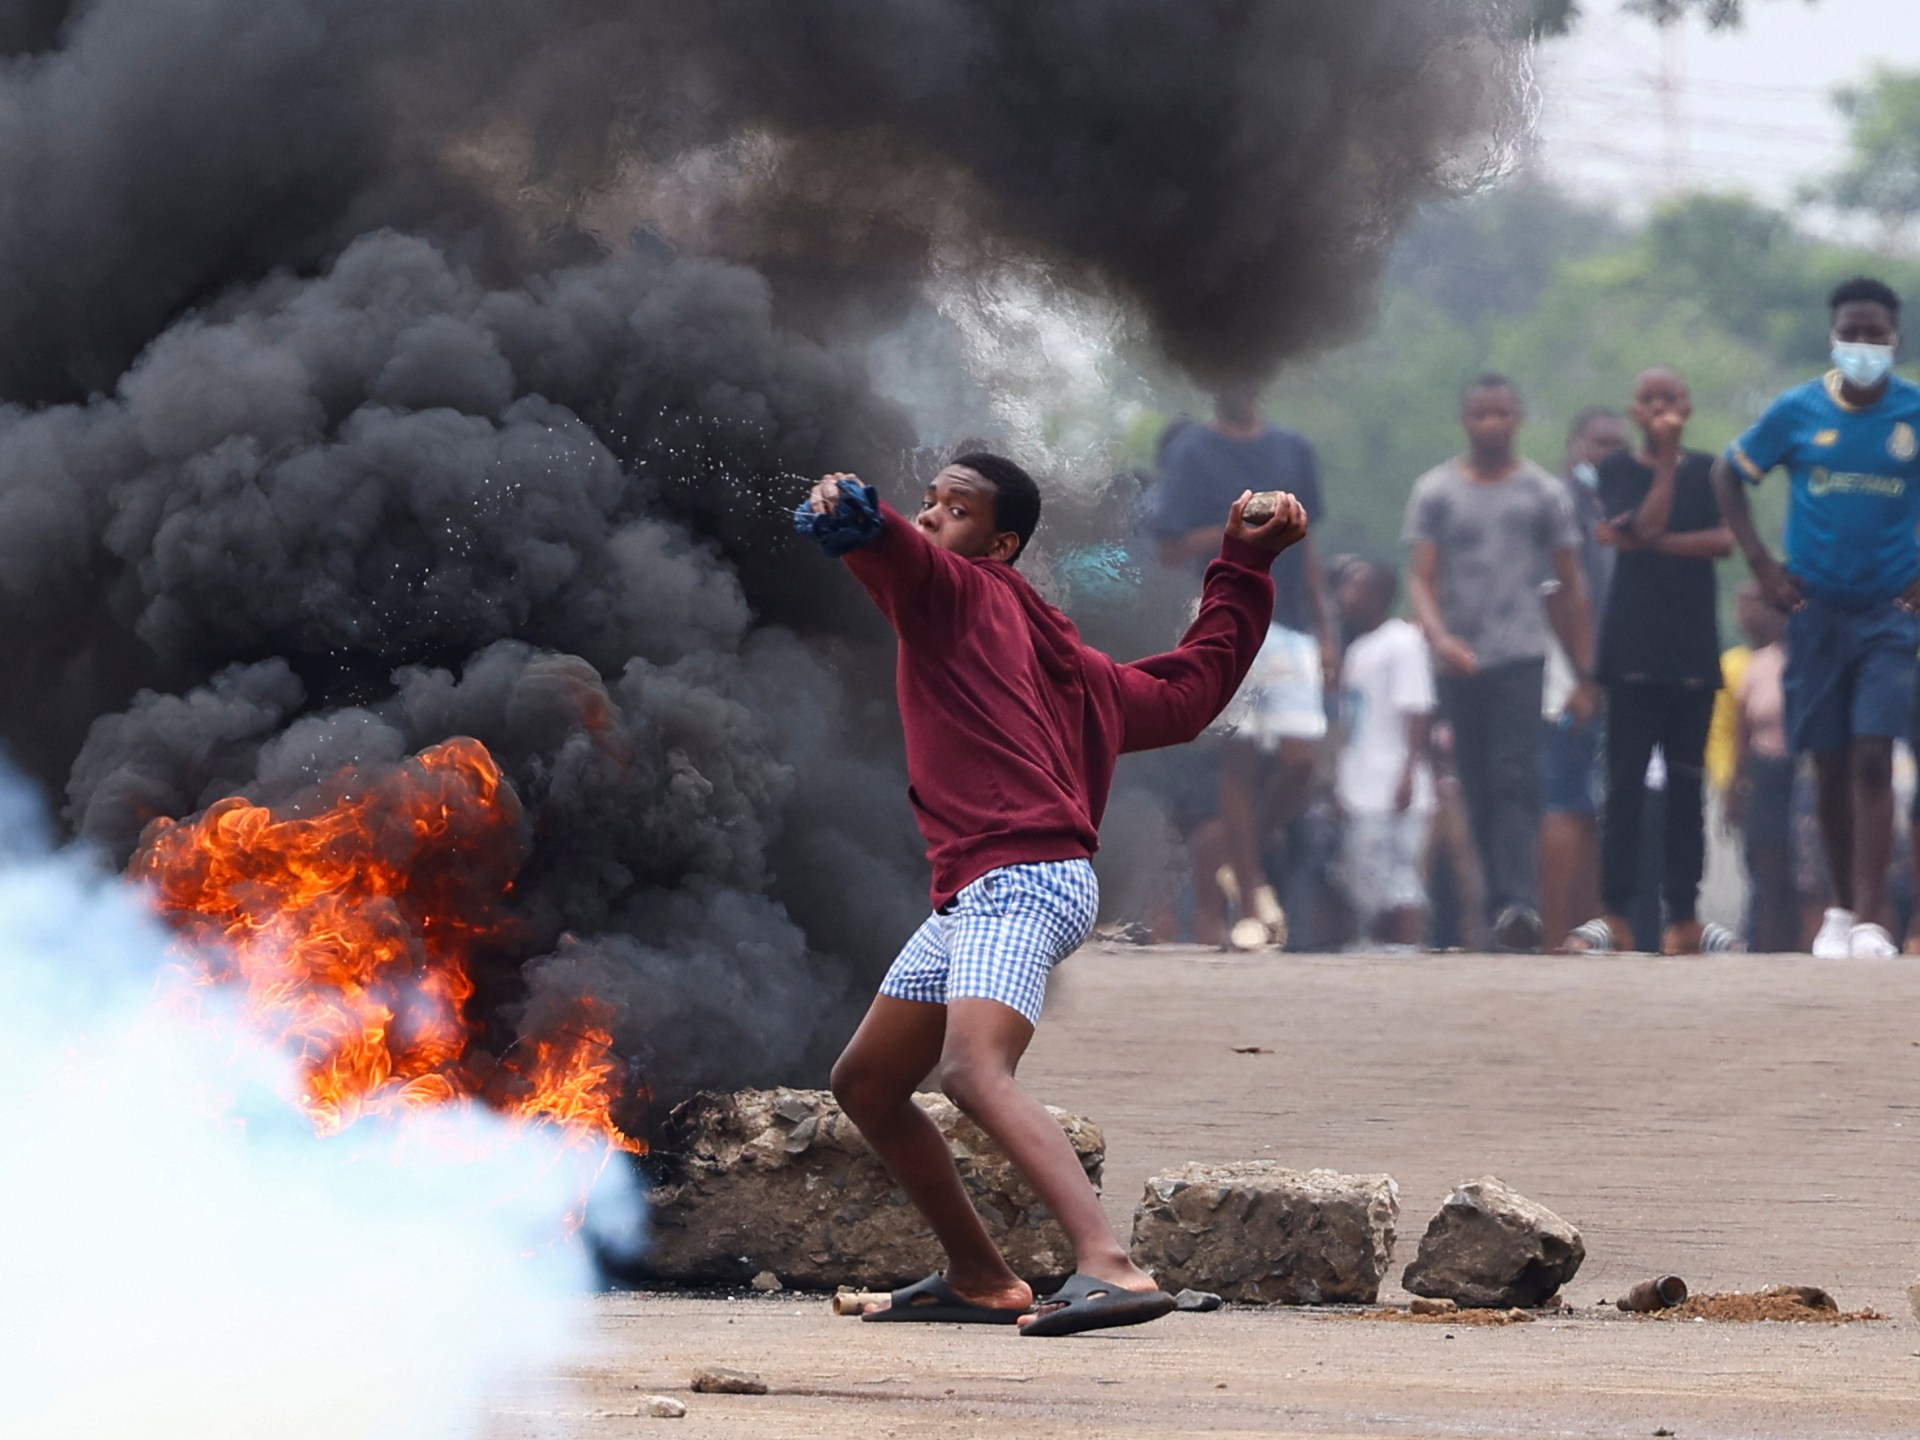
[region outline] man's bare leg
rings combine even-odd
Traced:
[[[940,1061],[950,1025],[948,1007],[878,995],[834,1068],[831,1083],[836,1099],[927,1221],[948,1256],[947,1283],[964,1299],[999,1309],[1024,1309],[1032,1303],[1032,1289],[1010,1269],[968,1198],[946,1141],[931,1117],[914,1102],[912,1095]]]
[[[1854,790],[1851,753],[1845,751],[1816,754],[1816,816],[1825,854],[1833,905],[1861,917],[1856,906],[1854,850],[1855,841]]]
[[[1380,926],[1382,940],[1392,944],[1417,947],[1425,943],[1428,927],[1428,913],[1423,907],[1403,907],[1388,912]]]
[[[1892,742],[1890,738],[1868,736],[1855,739],[1852,746],[1853,891],[1857,921],[1885,925],[1887,921],[1885,891],[1892,851],[1895,802],[1892,787]]]
[[[1221,949],[1227,945],[1226,897],[1216,876],[1226,863],[1227,848],[1223,823],[1215,819],[1204,822],[1193,831],[1188,841],[1195,906],[1194,930],[1197,943],[1203,947]]]
[[[1222,743],[1219,813],[1227,859],[1239,892],[1233,897],[1238,919],[1268,919],[1257,912],[1261,892],[1274,893],[1264,867],[1262,852],[1265,833],[1262,820],[1270,807],[1267,802],[1269,758],[1254,742],[1231,738]]]
[[[945,1047],[939,1065],[944,1092],[1000,1146],[1058,1220],[1074,1248],[1076,1270],[1127,1290],[1151,1291],[1158,1288],[1152,1276],[1135,1266],[1112,1228],[1067,1136],[1042,1104],[1020,1086],[1015,1077],[1018,1064],[1033,1036],[1033,1026],[1018,1012],[996,1001],[959,997],[949,1003]]]
[[[1593,817],[1566,811],[1548,811],[1543,818],[1539,840],[1543,930],[1552,949],[1562,950],[1564,939],[1575,926],[1599,913],[1597,827]]]

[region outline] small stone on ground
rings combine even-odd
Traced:
[[[688,1412],[687,1406],[678,1400],[668,1396],[648,1396],[642,1403],[642,1413],[652,1418],[684,1418]]]
[[[1210,1292],[1188,1288],[1180,1291],[1175,1297],[1177,1309],[1185,1312],[1202,1313],[1220,1310],[1225,1302],[1220,1295]]]
[[[709,1368],[695,1372],[690,1387],[694,1393],[714,1394],[763,1395],[768,1393],[768,1387],[758,1374],[722,1368]]]
[[[769,1270],[763,1270],[756,1274],[751,1281],[751,1288],[758,1292],[769,1293],[780,1292],[785,1288],[778,1276]]]

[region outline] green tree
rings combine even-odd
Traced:
[[[1889,241],[1897,241],[1920,215],[1920,72],[1881,67],[1861,86],[1843,88],[1835,92],[1835,104],[1849,123],[1849,156],[1844,166],[1816,188],[1815,195],[1843,210],[1869,215],[1881,224]]]
[[[1700,13],[1711,26],[1724,27],[1739,24],[1751,0],[1621,0],[1621,8],[1646,15],[1657,24],[1668,24],[1688,13]],[[1535,31],[1543,35],[1563,34],[1576,27],[1587,7],[1579,0],[1533,0]]]

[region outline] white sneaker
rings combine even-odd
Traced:
[[[1873,959],[1888,958],[1901,953],[1887,931],[1881,926],[1871,923],[1859,923],[1852,927],[1849,934],[1849,957],[1855,959]]]
[[[1811,952],[1814,958],[1831,960],[1851,958],[1851,935],[1855,925],[1855,914],[1849,910],[1829,907],[1824,913],[1822,924],[1812,943]]]

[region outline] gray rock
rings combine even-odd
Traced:
[[[642,1401],[641,1414],[653,1418],[677,1419],[686,1417],[688,1409],[684,1403],[674,1398],[656,1395],[647,1397]]]
[[[1132,1258],[1169,1289],[1185,1287],[1215,1292],[1232,1302],[1265,1304],[1372,1303],[1390,1264],[1398,1209],[1398,1187],[1389,1175],[1348,1176],[1325,1170],[1298,1172],[1272,1162],[1252,1161],[1220,1166],[1191,1165],[1149,1180],[1134,1216]]]
[[[1432,1221],[1402,1279],[1406,1289],[1416,1295],[1450,1299],[1467,1308],[1539,1307],[1574,1277],[1586,1255],[1580,1232],[1555,1214],[1513,1190],[1494,1176],[1459,1184]]]
[[[755,1275],[750,1283],[753,1290],[767,1294],[781,1292],[785,1287],[779,1277],[770,1270],[763,1270]]]
[[[768,1393],[768,1386],[758,1374],[722,1368],[707,1368],[696,1372],[692,1378],[690,1388],[694,1393],[709,1394],[764,1395]]]
[[[944,1257],[925,1224],[827,1092],[781,1089],[695,1096],[672,1112],[663,1140],[658,1183],[650,1196],[650,1233],[644,1268],[655,1280],[716,1286],[747,1284],[759,1272],[772,1272],[791,1288],[891,1290],[943,1268]],[[1073,1271],[1073,1253],[1056,1221],[987,1136],[941,1095],[916,1096],[948,1139],[969,1194],[1016,1273],[1040,1283]],[[1097,1189],[1104,1160],[1104,1139],[1096,1125],[1053,1110]]]
[[[1182,1312],[1199,1313],[1209,1313],[1223,1308],[1224,1300],[1220,1295],[1210,1292],[1191,1289],[1182,1289],[1175,1297],[1177,1309]]]

